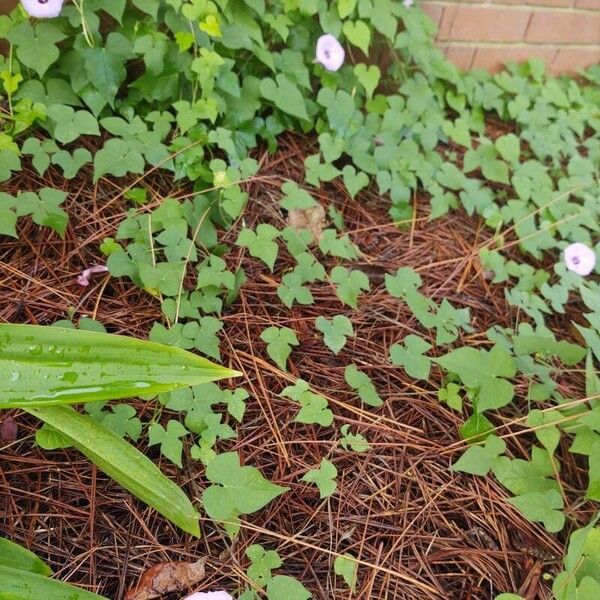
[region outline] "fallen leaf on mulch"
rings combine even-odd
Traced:
[[[14,418],[8,415],[0,424],[0,442],[4,444],[12,443],[17,440],[18,434],[18,427],[16,422]]]
[[[172,592],[185,590],[195,585],[204,578],[206,557],[194,562],[160,563],[150,568],[143,574],[137,587],[129,590],[126,595],[125,600],[149,600],[160,597],[165,594]]]
[[[325,210],[320,203],[314,206],[306,209],[297,209],[289,211],[288,218],[288,225],[296,232],[302,229],[306,229],[310,231],[318,242],[326,225],[325,214]]]

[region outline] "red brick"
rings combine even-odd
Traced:
[[[556,74],[569,73],[574,73],[583,68],[600,63],[600,48],[580,49],[576,49],[560,48],[551,66],[551,71]]]
[[[596,10],[600,11],[600,0],[575,0],[575,6],[578,8],[585,9]]]
[[[458,5],[447,5],[444,9],[439,25],[437,37],[438,41],[445,41],[451,39],[450,34],[452,27],[453,22],[455,17],[458,10]]]
[[[525,37],[527,42],[540,43],[581,44],[600,44],[600,14],[577,12],[549,11],[535,11],[533,15]]]
[[[449,46],[444,49],[446,57],[459,68],[466,70],[470,68],[475,50],[474,48],[466,46]]]
[[[420,8],[426,13],[435,24],[439,26],[442,16],[444,9],[442,5],[426,2],[420,3]]]
[[[532,13],[528,10],[514,10],[491,5],[487,6],[474,6],[458,5],[447,39],[459,41],[491,41],[514,42],[522,40]]]
[[[572,7],[574,3],[574,0],[527,0],[527,4],[536,6],[553,7]]]
[[[500,47],[488,48],[477,48],[472,64],[472,68],[478,68],[487,69],[493,72],[501,70],[504,64],[511,61],[518,62],[522,62],[532,58],[539,58],[549,65],[551,64],[556,54],[556,48],[529,46],[525,46],[518,48],[504,48]]]

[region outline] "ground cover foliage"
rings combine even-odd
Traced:
[[[59,19],[31,22],[20,9],[0,19],[0,32],[10,46],[0,65],[4,94],[0,143],[0,231],[7,241],[2,269],[40,289],[40,297],[4,308],[3,319],[50,322],[147,334],[152,340],[190,349],[245,372],[246,383],[234,389],[210,384],[159,396],[153,403],[87,404],[86,411],[105,426],[146,448],[190,492],[203,509],[203,540],[194,543],[146,511],[135,533],[119,520],[119,505],[104,482],[104,539],[91,538],[86,551],[107,544],[140,557],[145,536],[184,557],[200,551],[213,557],[217,580],[241,598],[374,597],[486,597],[515,592],[523,597],[596,598],[600,590],[600,553],[594,517],[600,495],[600,427],[599,420],[600,290],[594,277],[582,277],[566,269],[560,253],[573,241],[594,247],[598,238],[600,138],[600,71],[592,68],[580,78],[550,79],[535,59],[497,74],[458,72],[432,44],[433,26],[419,9],[386,0],[285,2],[121,1],[106,5],[92,0],[65,6]],[[65,290],[65,276],[39,287],[38,268],[56,278],[57,260],[83,268],[104,259],[111,277],[97,278],[99,296]],[[65,573],[106,595],[120,594],[130,574],[117,564]],[[346,63],[335,73],[314,62],[315,41],[323,32],[335,35],[346,47]],[[52,529],[38,537],[32,520],[20,535],[56,563],[70,555],[51,556]],[[56,453],[65,443],[45,426],[34,434],[38,445]],[[530,564],[507,556],[521,551],[507,542],[517,529],[528,538],[511,544],[536,549]],[[69,467],[80,481],[97,475],[75,460]],[[7,494],[24,485],[17,470],[5,477]],[[27,500],[7,510],[7,529],[12,529]],[[77,505],[79,527],[76,538],[89,526],[85,511]],[[477,551],[457,558],[469,539]],[[14,439],[3,449],[17,463]],[[94,320],[77,321],[85,304]],[[36,254],[34,241],[44,242],[44,254]]]

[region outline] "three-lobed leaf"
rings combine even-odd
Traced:
[[[314,298],[309,288],[303,285],[303,279],[302,274],[296,271],[293,271],[283,275],[281,284],[277,287],[277,294],[283,303],[290,309],[295,302],[302,305],[314,304]]]
[[[327,498],[335,492],[337,485],[335,478],[337,477],[338,470],[333,463],[326,459],[322,459],[318,468],[309,470],[301,479],[303,481],[313,483],[318,487],[321,499]]]
[[[248,577],[260,585],[263,585],[272,578],[272,570],[281,567],[283,563],[278,553],[273,550],[265,550],[261,544],[253,544],[245,550],[246,556],[250,559],[251,563],[247,570]]]
[[[313,207],[317,204],[314,198],[305,190],[301,188],[294,181],[287,181],[282,185],[281,190],[284,194],[281,200],[281,207],[288,211],[295,210],[305,210]]]
[[[240,231],[237,239],[236,244],[247,248],[252,257],[258,258],[264,262],[272,272],[278,253],[278,246],[275,239],[281,234],[276,228],[268,224],[262,223],[257,226],[256,231],[245,228]]]
[[[298,379],[294,384],[285,388],[281,391],[281,396],[290,398],[299,403],[301,407],[295,418],[295,421],[308,424],[318,424],[322,426],[329,426],[333,421],[333,414],[329,407],[329,403],[325,397],[312,391],[306,381]]]
[[[281,370],[285,371],[287,367],[287,360],[291,352],[292,346],[297,346],[299,343],[294,331],[286,327],[279,328],[275,326],[270,326],[261,333],[261,339],[268,344],[266,348],[268,354],[271,358]]]
[[[332,319],[330,320],[322,316],[317,317],[315,324],[316,329],[323,333],[323,339],[328,348],[336,355],[340,352],[347,342],[347,337],[354,335],[353,327],[349,318],[344,315],[334,315]]]
[[[148,430],[148,446],[160,445],[161,454],[182,469],[182,463],[181,458],[183,449],[183,445],[181,438],[189,433],[187,429],[177,420],[171,419],[167,424],[166,430],[161,424],[157,423],[151,424]]]
[[[431,345],[420,337],[410,333],[404,340],[404,345],[394,344],[390,349],[390,360],[394,364],[403,366],[407,374],[416,379],[428,380],[431,364],[431,359],[423,353],[431,349]]]
[[[359,296],[363,293],[370,290],[370,284],[367,275],[363,272],[356,269],[350,270],[341,266],[337,266],[332,269],[330,277],[331,281],[336,285],[336,293],[341,302],[355,309],[357,308]]]
[[[206,471],[206,477],[212,484],[203,491],[202,498],[203,506],[211,518],[221,521],[235,520],[239,515],[252,513],[258,511],[275,498],[286,492],[289,488],[277,485],[267,480],[256,467],[248,466],[241,466],[239,457],[236,452],[226,452],[215,457],[208,465]]]
[[[369,405],[374,407],[381,406],[383,402],[378,393],[370,377],[365,373],[359,370],[354,364],[350,364],[345,368],[344,377],[347,384],[357,391],[362,401]]]
[[[506,449],[506,443],[501,438],[491,435],[486,440],[484,446],[474,445],[468,448],[465,452],[452,466],[452,470],[483,476],[487,474],[493,467],[497,459]]]
[[[478,389],[479,393],[477,403],[478,412],[491,409],[501,408],[512,400],[514,393],[514,386],[506,379],[515,376],[517,368],[515,359],[501,345],[496,345],[489,351],[468,347],[458,348],[441,357],[431,359],[449,372],[458,375],[465,386]]]
[[[565,516],[562,511],[564,505],[563,498],[558,491],[553,489],[542,492],[529,492],[513,498],[509,498],[507,501],[514,506],[528,519],[535,522],[542,522],[547,531],[554,533],[560,531],[563,527],[565,523]]]

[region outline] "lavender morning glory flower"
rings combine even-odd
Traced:
[[[587,276],[594,270],[596,262],[596,255],[595,251],[584,244],[577,242],[566,247],[564,251],[564,262],[567,269],[581,276]]]
[[[318,38],[316,48],[316,62],[322,64],[328,71],[336,71],[343,65],[345,57],[345,53],[344,49],[337,39],[332,34],[324,34]]]
[[[403,3],[404,7],[409,8],[413,6],[414,4],[414,0],[403,0]]]
[[[38,18],[51,18],[58,17],[61,11],[64,0],[21,0],[22,5],[25,10],[30,16]]]
[[[108,271],[108,267],[101,265],[96,265],[83,270],[77,278],[77,283],[86,288],[89,284],[91,275],[98,273],[103,273]]]

